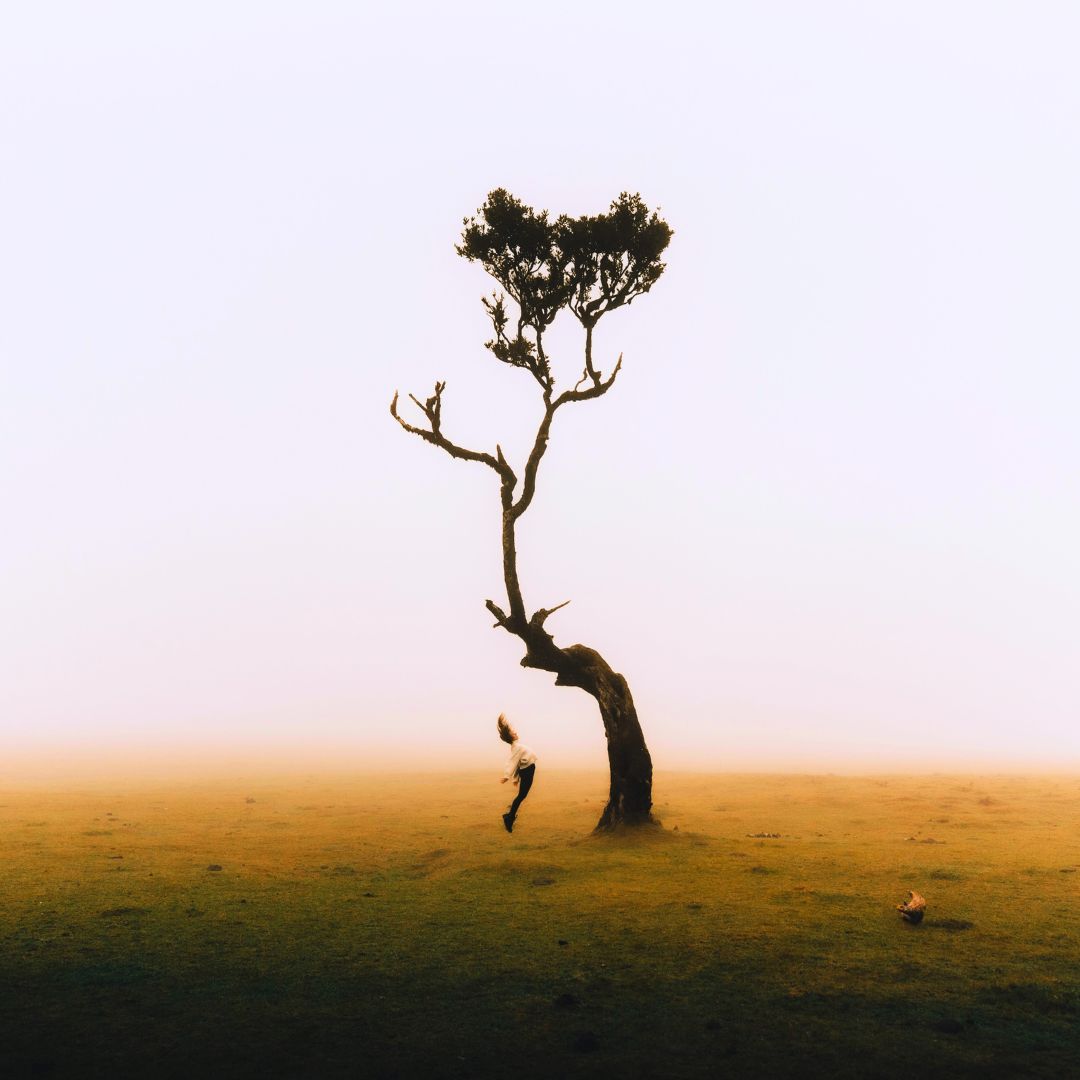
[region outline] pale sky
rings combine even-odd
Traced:
[[[387,414],[394,389],[420,395],[445,378],[444,430],[461,444],[523,457],[540,415],[535,383],[484,352],[486,275],[453,253],[463,219],[498,185],[552,213],[598,213],[622,190],[638,191],[675,229],[666,272],[651,294],[599,324],[599,366],[626,359],[608,397],[560,412],[534,503],[519,528],[520,575],[529,608],[573,600],[548,623],[558,642],[595,646],[629,680],[657,767],[1080,766],[1080,319],[1080,69],[1080,11],[1073,3],[978,3],[471,4],[7,4],[0,31],[0,751],[329,755],[344,767],[411,760],[419,769],[500,763],[493,718],[504,710],[549,766],[605,765],[602,729],[592,699],[518,666],[522,645],[492,625],[482,601],[502,596],[496,477],[406,436]],[[569,318],[557,335],[563,382],[579,373],[580,341]]]

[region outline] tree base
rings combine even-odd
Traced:
[[[620,832],[640,831],[651,829],[662,829],[662,823],[652,815],[618,819],[610,818],[604,815],[593,829],[594,834],[608,834]]]
[[[646,809],[631,809],[611,801],[606,805],[598,822],[594,829],[597,833],[621,830],[634,830],[646,828],[661,828],[661,822],[651,813],[651,798]]]
[[[588,836],[589,840],[601,843],[612,843],[618,845],[629,845],[635,847],[643,844],[649,846],[660,843],[665,845],[680,840],[681,833],[667,828],[656,817],[645,820],[639,820],[632,824],[625,822],[617,822],[610,824],[597,824]]]

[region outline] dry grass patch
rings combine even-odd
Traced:
[[[504,1076],[510,1047],[518,1076],[910,1076],[1061,1076],[1075,1064],[1080,936],[1075,870],[1080,864],[1080,781],[1073,779],[736,776],[658,776],[664,830],[590,836],[605,777],[550,773],[541,777],[511,836],[501,829],[502,794],[487,775],[444,778],[322,777],[59,792],[4,791],[0,800],[0,965],[3,1075],[355,1076],[360,1061],[372,1076]],[[894,908],[913,888],[928,899],[922,926],[905,925]]]

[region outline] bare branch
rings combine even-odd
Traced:
[[[509,632],[514,633],[511,627],[509,618],[503,610],[490,599],[485,601],[485,606],[492,614],[496,620],[494,628],[502,627]]]
[[[496,444],[498,470],[503,479],[503,485],[507,500],[513,496],[511,494],[517,482],[517,478],[512,468],[507,461],[501,448],[500,444]]]
[[[547,448],[551,422],[557,409],[566,403],[592,399],[603,395],[613,384],[621,368],[623,354],[620,354],[617,364],[607,380],[599,381],[599,377],[595,372],[591,375],[594,380],[593,385],[584,390],[575,389],[565,391],[552,402],[548,402],[525,468],[522,490],[517,502],[512,505],[511,512],[515,521],[527,510],[535,494],[536,476],[540,462]]]
[[[522,493],[512,507],[510,512],[514,520],[520,517],[530,505],[535,492],[536,477],[539,464],[547,448],[548,438],[551,422],[560,401],[570,391],[566,391],[555,403],[547,403],[544,416],[538,429],[533,448],[526,463]]]
[[[592,346],[593,324],[588,324],[585,328],[586,332],[585,351],[585,371],[583,375],[582,381],[584,381],[586,375],[590,377],[595,385],[600,383],[601,379],[601,375],[593,368],[592,359]]]
[[[601,380],[598,373],[592,373],[594,381],[592,386],[584,390],[578,389],[585,377],[571,390],[564,391],[554,402],[553,409],[569,402],[588,400],[601,396],[612,386],[621,368],[623,358],[621,353],[615,367],[610,376],[605,380]]]
[[[500,450],[498,459],[487,453],[470,450],[454,444],[441,434],[441,396],[446,384],[436,381],[434,394],[422,404],[411,393],[409,396],[426,417],[429,424],[428,428],[417,427],[404,420],[399,414],[397,408],[399,395],[396,391],[390,406],[390,413],[403,429],[442,449],[455,458],[483,463],[495,471],[512,487],[516,482],[516,478]]]
[[[535,612],[529,621],[530,626],[538,629],[542,628],[547,618],[552,614],[569,604],[571,600],[567,600],[549,609],[540,609]]]

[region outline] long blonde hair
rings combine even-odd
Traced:
[[[517,739],[517,735],[506,719],[504,714],[499,714],[497,722],[497,728],[500,739],[508,744],[512,744]]]

